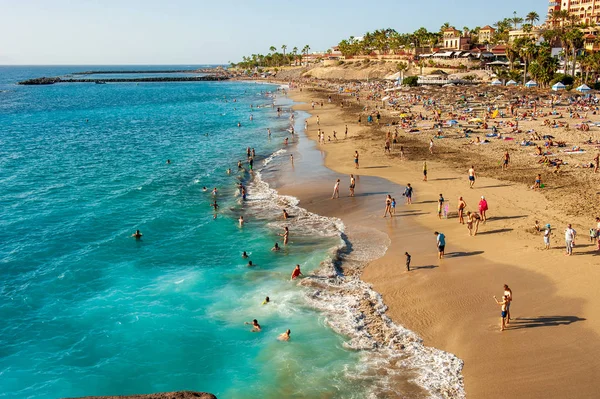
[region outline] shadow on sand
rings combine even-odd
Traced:
[[[486,235],[500,233],[508,232],[514,230],[511,228],[502,228],[504,229],[489,230],[491,231],[478,232],[477,235]]]
[[[445,254],[445,257],[448,258],[465,257],[470,256],[479,255],[484,253],[484,251],[474,251],[470,252],[453,252]]]
[[[434,265],[427,265],[425,266],[411,266],[411,271],[415,270],[424,269],[431,269],[438,268],[438,266]]]
[[[494,220],[492,221],[501,220],[507,220],[524,218],[527,216],[525,215],[517,215],[515,216],[501,216],[488,218],[488,220]]]
[[[546,327],[552,326],[567,325],[580,321],[584,321],[587,319],[574,316],[540,316],[538,317],[522,317],[511,319],[511,323],[509,325],[509,329],[521,329],[525,328]]]

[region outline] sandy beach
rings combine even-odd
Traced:
[[[389,111],[382,111],[381,125],[365,126],[364,104],[348,106],[355,98],[333,95],[333,103],[328,103],[328,91],[290,89],[290,98],[305,103],[295,108],[312,113],[306,134],[315,141],[319,127],[325,132],[326,142],[320,145],[326,166],[338,173],[342,183],[341,199],[330,200],[331,188],[322,185],[287,187],[287,191],[301,199],[300,205],[315,213],[340,217],[351,231],[354,226],[368,226],[387,234],[391,242],[385,255],[369,263],[361,277],[383,296],[391,320],[421,335],[425,344],[453,353],[463,360],[466,393],[468,398],[594,397],[599,386],[600,362],[595,354],[600,353],[600,300],[597,296],[599,253],[587,234],[599,213],[597,191],[600,174],[593,175],[589,169],[549,172],[532,159],[533,147],[518,148],[514,143],[489,144],[485,146],[465,145],[466,140],[436,140],[433,155],[427,152],[428,141],[436,132],[411,135],[402,131],[391,154],[384,154],[385,133],[391,120]],[[382,218],[386,192],[361,193],[360,176],[378,176],[391,182],[390,193],[401,204],[404,200],[400,188],[411,182],[415,192],[412,205],[399,206],[396,218]],[[473,238],[456,217],[457,200],[462,195],[468,210],[476,211],[480,197],[485,196],[489,204],[488,221],[479,225],[479,233]],[[506,331],[500,332],[500,309],[492,296],[502,297],[504,283],[513,289],[512,319]],[[571,222],[578,233],[573,257],[564,256],[564,229]],[[350,172],[358,176],[356,193],[376,205],[360,208],[347,192]],[[551,250],[543,250],[542,234],[533,230],[535,219],[543,226],[548,223],[554,227]],[[437,260],[434,231],[443,232],[447,237],[446,259]],[[438,219],[437,198],[441,192],[449,204],[449,217]],[[511,150],[511,167],[504,175],[498,164],[505,149]],[[548,190],[529,189],[537,173],[543,173]],[[466,172],[472,164],[479,174],[474,188],[470,190]],[[412,253],[412,271],[406,272],[404,266],[404,251]],[[582,140],[584,133],[565,130],[564,135],[575,135],[571,142]],[[422,164],[426,159],[428,167],[428,182],[422,181]],[[360,155],[360,169],[354,169],[353,158],[355,149]],[[357,124],[358,112],[363,112],[363,124]],[[404,146],[405,158],[399,156],[399,145]],[[542,121],[531,121],[539,132]],[[343,110],[338,103],[343,97],[347,102]],[[521,122],[521,130],[529,129],[527,122]],[[324,102],[312,109],[311,101]],[[591,150],[581,162],[589,161]],[[343,139],[346,124],[349,137]]]

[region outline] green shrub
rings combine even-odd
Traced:
[[[410,77],[405,77],[402,83],[405,85],[413,87],[417,86],[418,76],[408,76]]]
[[[554,75],[554,79],[552,80],[551,85],[553,85],[556,83],[560,82],[567,86],[572,85],[573,85],[574,81],[574,78],[570,75],[558,73]]]

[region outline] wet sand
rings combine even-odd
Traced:
[[[541,236],[517,227],[515,221],[534,219],[538,208],[552,209],[551,202],[538,193],[509,182],[487,178],[478,178],[475,190],[468,190],[466,177],[434,161],[428,161],[430,182],[422,182],[421,161],[405,161],[383,156],[381,134],[375,139],[373,129],[356,126],[345,111],[326,103],[316,111],[327,137],[335,129],[340,141],[322,145],[320,158],[342,178],[342,199],[329,200],[335,179],[326,184],[317,175],[307,184],[299,178],[281,189],[283,193],[297,196],[301,201],[300,205],[318,214],[340,217],[351,231],[353,226],[369,226],[387,234],[391,243],[385,255],[369,264],[362,276],[384,299],[389,308],[388,315],[397,323],[418,333],[426,344],[454,353],[465,361],[464,373],[467,396],[476,398],[525,397],[595,397],[600,373],[600,362],[595,355],[600,352],[600,300],[596,296],[599,273],[598,259],[581,228],[575,257],[564,257],[562,248],[541,251]],[[401,187],[383,182],[361,191],[361,181],[357,181],[357,198],[347,198],[348,174],[357,172],[353,167],[353,153],[356,148],[361,154],[361,176],[380,176],[401,186],[410,181],[415,189],[414,205],[399,208],[396,218],[381,218],[385,195],[389,190],[402,203]],[[469,237],[467,229],[451,216],[459,194],[464,197],[471,210],[475,209],[480,195],[485,195],[490,204],[490,219],[475,237]],[[508,331],[499,332],[500,309],[491,296],[501,297],[504,282],[513,288],[512,320]],[[434,230],[445,232],[447,239],[447,258],[438,262],[436,255]],[[451,218],[438,220],[436,213],[436,198],[440,192],[450,201]],[[316,93],[292,91],[290,96],[298,101],[308,102],[319,97]],[[413,271],[405,272],[404,251],[413,255]],[[315,117],[309,120],[308,136],[314,139],[316,135]],[[562,245],[562,225],[553,238],[553,245]],[[345,123],[349,126],[349,139],[342,140]],[[295,169],[311,167],[296,161]],[[299,105],[299,109],[310,111],[310,105]]]

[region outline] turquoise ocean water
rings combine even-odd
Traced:
[[[372,380],[352,377],[362,368],[359,353],[345,348],[346,339],[329,328],[323,316],[306,303],[304,289],[288,279],[295,263],[301,264],[304,271],[315,270],[341,241],[333,221],[305,214],[236,167],[237,160],[245,160],[245,147],[256,148],[258,169],[280,146],[290,122],[286,113],[279,118],[271,102],[287,109],[290,102],[273,96],[276,86],[237,82],[118,84],[67,84],[47,86],[15,86],[17,80],[102,68],[87,67],[0,67],[0,398],[45,398],[142,393],[179,390],[204,390],[224,398],[365,397]],[[294,232],[291,245],[277,254],[269,251],[285,224],[279,219],[284,205],[300,216],[288,222]],[[220,211],[213,220],[211,188],[218,186]],[[249,186],[248,202],[242,203],[235,186],[240,181]],[[257,318],[263,327],[262,333],[251,333],[244,322]],[[279,342],[276,337],[290,327],[293,334],[290,342]],[[250,269],[240,255],[245,249],[256,266]],[[144,233],[141,242],[129,237],[138,228]],[[241,214],[248,220],[242,229],[236,222]],[[260,305],[267,294],[273,303]]]

